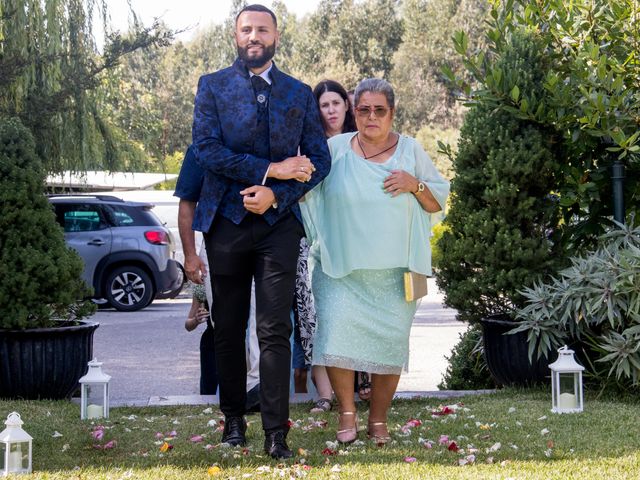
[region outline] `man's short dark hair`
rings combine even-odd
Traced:
[[[237,15],[235,21],[237,26],[238,19],[241,14],[248,11],[268,13],[272,18],[275,26],[277,29],[277,20],[275,14],[268,8],[262,5],[258,4],[250,5],[243,7]]]

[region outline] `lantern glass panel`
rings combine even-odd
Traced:
[[[96,385],[86,384],[86,415],[88,419],[95,418],[99,418],[103,416],[104,398],[104,389],[103,385]]]
[[[7,445],[4,443],[0,443],[0,472],[4,472],[5,470],[5,460],[7,449]]]
[[[576,395],[576,379],[577,375],[572,372],[570,373],[559,373],[558,407],[561,409],[574,409],[578,407],[578,399]]]
[[[5,466],[5,470],[10,473],[14,472],[27,472],[29,465],[29,442],[18,442],[14,443],[9,443],[9,453],[7,459],[7,465]]]

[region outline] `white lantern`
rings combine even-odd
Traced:
[[[3,476],[7,476],[11,474],[26,474],[31,473],[32,467],[32,437],[20,427],[23,423],[18,412],[11,412],[5,421],[6,429],[0,433],[0,472]]]
[[[109,382],[112,377],[104,373],[101,370],[102,363],[94,359],[87,364],[89,368],[87,374],[80,379],[81,389],[81,419],[109,418]]]
[[[574,413],[583,411],[583,394],[582,373],[585,368],[577,363],[574,358],[574,352],[565,345],[558,350],[559,355],[557,360],[548,366],[552,372],[552,412],[557,413]]]

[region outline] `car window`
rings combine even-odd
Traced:
[[[84,232],[101,230],[107,227],[100,214],[99,207],[95,205],[84,205],[62,204],[55,205],[57,221],[63,226],[65,232]]]
[[[131,226],[135,225],[134,219],[128,212],[121,208],[117,207],[111,206],[112,212],[112,219],[115,226]]]
[[[123,205],[111,203],[105,206],[108,212],[109,218],[113,225],[121,227],[130,226],[149,226],[162,225],[159,221],[148,208],[139,206]]]

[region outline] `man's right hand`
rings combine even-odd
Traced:
[[[207,270],[205,265],[201,258],[197,255],[190,255],[185,257],[184,268],[188,279],[192,282],[196,284],[203,284],[206,273],[207,275]]]
[[[306,182],[310,180],[313,172],[316,170],[311,161],[305,156],[294,156],[281,161],[271,163],[268,174],[268,177],[284,180],[294,179],[301,182]]]

